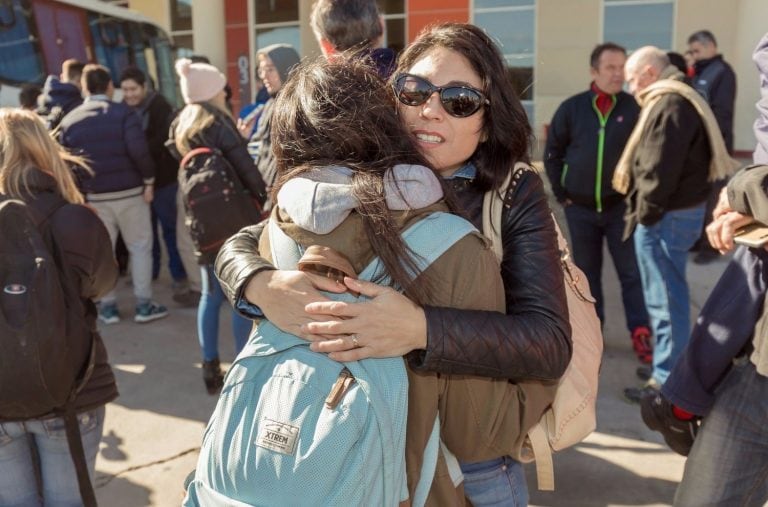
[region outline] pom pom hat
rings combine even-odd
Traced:
[[[180,87],[184,100],[186,104],[208,101],[214,97],[226,87],[226,78],[217,68],[212,65],[204,63],[192,63],[192,61],[186,58],[182,58],[176,61],[175,67],[180,79]]]

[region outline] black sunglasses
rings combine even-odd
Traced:
[[[395,79],[392,86],[396,96],[401,103],[410,106],[418,106],[427,102],[434,92],[438,92],[442,106],[449,115],[460,118],[464,118],[470,116],[476,112],[484,105],[489,105],[490,101],[486,98],[482,92],[470,86],[458,85],[438,87],[422,77],[409,74],[400,74]]]

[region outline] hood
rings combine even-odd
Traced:
[[[280,78],[283,83],[287,80],[288,75],[293,68],[300,62],[300,57],[293,47],[287,44],[274,44],[257,51],[257,54],[263,54],[267,56],[271,59],[279,74]]]
[[[295,224],[304,229],[317,234],[328,234],[341,224],[359,204],[352,190],[353,171],[349,168],[340,166],[327,166],[320,168],[316,168],[286,182],[279,191],[277,197],[279,208],[288,215]],[[435,203],[443,198],[443,190],[439,179],[431,169],[419,165],[399,164],[386,171],[384,178],[384,194],[388,209],[393,210],[421,209]]]
[[[80,104],[83,100],[81,92],[76,86],[70,83],[64,83],[60,81],[58,77],[52,75],[47,78],[43,88],[42,94],[41,105],[50,110],[53,106],[59,106],[68,111]]]

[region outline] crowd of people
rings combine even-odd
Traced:
[[[129,258],[136,324],[167,317],[169,309],[152,298],[164,251],[176,304],[196,307],[204,389],[220,398],[203,441],[199,462],[187,482],[185,505],[295,503],[310,498],[299,486],[266,493],[261,482],[283,472],[302,484],[305,462],[316,469],[325,435],[346,422],[343,416],[304,442],[301,426],[321,423],[287,413],[297,387],[285,380],[310,374],[286,369],[309,355],[343,367],[324,406],[354,412],[351,388],[370,389],[366,374],[388,376],[384,399],[394,415],[390,469],[339,462],[327,468],[330,488],[363,488],[361,499],[393,505],[528,505],[528,486],[521,460],[527,436],[552,402],[575,350],[556,230],[542,176],[530,166],[532,131],[497,44],[472,24],[444,23],[428,27],[399,55],[382,46],[383,21],[374,0],[315,0],[310,21],[323,57],[305,62],[289,44],[273,44],[256,51],[263,96],[234,116],[225,75],[203,57],[178,59],[175,67],[185,105],[176,111],[139,67],[124,68],[115,83],[106,67],[69,60],[41,88],[24,87],[21,108],[0,110],[0,230],[8,220],[11,199],[25,204],[77,305],[68,305],[65,339],[90,344],[79,357],[70,393],[63,400],[25,411],[0,397],[0,505],[93,505],[92,481],[106,406],[118,393],[97,324],[115,325],[123,316],[116,298],[116,251],[122,243]],[[765,249],[739,247],[692,330],[686,267],[692,249],[699,263],[733,250],[735,229],[754,221],[767,222],[768,39],[754,51],[765,95],[758,106],[756,165],[739,170],[732,158],[735,73],[718,52],[714,34],[704,29],[691,35],[684,56],[647,45],[631,52],[611,41],[597,45],[587,59],[592,82],[558,107],[548,128],[542,163],[556,201],[564,210],[574,262],[586,275],[600,322],[606,321],[601,276],[605,241],[619,277],[627,331],[638,362],[639,385],[624,390],[650,429],[659,431],[673,450],[689,457],[675,505],[757,504],[768,501],[767,444],[768,348],[765,344]],[[219,356],[219,309],[229,302],[237,360],[226,377]],[[494,193],[502,198],[499,260],[483,235],[485,197]],[[26,293],[24,283],[5,281],[3,305]],[[267,360],[294,347],[303,351],[289,360]],[[237,452],[255,443],[247,463]],[[30,325],[11,335],[25,342]],[[331,497],[318,480],[314,494]],[[116,83],[123,100],[112,101]]]

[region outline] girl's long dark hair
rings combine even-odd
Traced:
[[[494,41],[479,27],[463,23],[442,23],[426,27],[414,42],[407,47],[400,57],[395,75],[408,71],[419,60],[433,49],[440,47],[455,51],[466,58],[483,83],[482,90],[491,103],[484,110],[484,123],[483,128],[486,140],[480,143],[472,158],[477,168],[477,175],[473,183],[479,191],[497,190],[516,162],[529,162],[529,154],[532,132],[526,113],[516,94],[505,60]]]
[[[353,171],[352,190],[359,203],[357,211],[362,217],[366,233],[374,251],[383,262],[391,279],[405,290],[406,294],[418,303],[425,303],[429,282],[420,276],[415,284],[408,274],[418,272],[408,249],[401,237],[385,201],[383,178],[386,171],[397,164],[419,164],[429,167],[428,162],[418,151],[411,137],[396,114],[394,99],[385,84],[365,60],[338,57],[330,61],[320,59],[302,63],[284,85],[276,101],[271,133],[278,174],[272,197],[276,202],[277,192],[285,182],[310,170],[332,165],[348,167]]]

